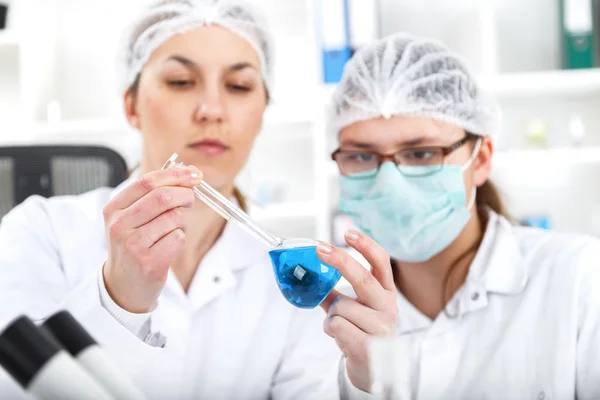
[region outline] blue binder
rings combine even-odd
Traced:
[[[317,18],[320,36],[320,41],[322,52],[323,81],[327,84],[336,83],[340,81],[345,65],[351,57],[352,53],[350,45],[348,22],[348,7],[347,0],[317,0]]]

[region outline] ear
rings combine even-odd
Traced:
[[[478,187],[484,184],[488,179],[490,175],[491,171],[491,161],[494,150],[493,140],[488,136],[483,136],[480,149],[474,161],[475,171],[474,169],[473,183]]]
[[[140,125],[139,118],[137,113],[136,98],[131,90],[127,90],[124,96],[124,111],[127,119],[130,125],[134,128],[140,130]]]

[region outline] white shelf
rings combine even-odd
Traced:
[[[0,30],[0,49],[6,47],[11,47],[18,46],[19,44],[18,36],[16,35],[14,31],[8,30]]]
[[[78,120],[66,120],[54,123],[37,123],[30,126],[29,130],[36,136],[50,135],[54,136],[66,134],[67,135],[79,134],[85,136],[89,134],[93,134],[105,132],[109,132],[132,131],[133,129],[128,124],[125,118],[118,118],[113,118],[82,119]]]
[[[254,218],[258,220],[305,218],[313,218],[317,216],[318,207],[315,202],[284,202],[282,203],[277,203],[262,207],[252,205],[250,208],[250,215]]]
[[[589,147],[587,148],[562,148],[531,150],[518,150],[500,151],[494,154],[492,161],[493,167],[509,167],[513,165],[518,165],[522,167],[524,163],[534,165],[551,163],[564,165],[573,164],[592,164],[596,163],[600,164],[600,147]]]
[[[314,115],[310,111],[305,108],[285,107],[274,104],[267,107],[264,117],[264,125],[267,127],[286,125],[309,124],[313,123],[315,119]]]
[[[335,162],[327,160],[327,164],[326,162],[327,168],[326,173],[328,177],[336,177],[340,175],[340,173],[339,168]]]
[[[548,95],[563,95],[593,93],[600,93],[600,69],[583,69],[579,70],[561,70],[504,74],[484,76],[483,75],[478,78],[483,88],[498,96],[527,96],[532,95],[538,97]]]

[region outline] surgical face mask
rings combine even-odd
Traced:
[[[419,169],[418,174],[402,174],[394,163],[388,162],[382,164],[377,174],[371,177],[340,176],[341,194],[338,209],[351,217],[359,229],[379,243],[394,259],[405,262],[420,262],[427,261],[450,245],[461,233],[471,216],[470,211],[475,201],[476,193],[474,188],[468,205],[463,174],[470,167],[479,150],[481,143],[480,138],[471,157],[465,165],[446,165],[442,168],[436,167],[402,167]]]

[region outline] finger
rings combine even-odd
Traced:
[[[352,286],[357,296],[363,304],[376,309],[381,309],[385,307],[386,299],[386,292],[376,278],[356,260],[345,251],[324,243],[320,243],[317,247],[317,254],[321,261],[332,266],[338,270],[341,274]]]
[[[367,261],[371,266],[371,272],[376,278],[385,290],[396,291],[392,268],[389,254],[376,242],[368,236],[354,230],[349,230],[345,236],[347,243],[365,257]]]
[[[181,229],[185,234],[187,231],[187,226],[184,213],[182,209],[178,207],[167,211],[163,213],[148,223],[137,229],[129,241],[130,245],[140,249],[148,249],[155,245],[160,240],[168,234],[177,229]]]
[[[338,290],[332,289],[326,298],[322,301],[320,305],[326,313],[328,313],[331,306],[339,296],[343,296],[342,295]]]
[[[147,194],[140,199],[127,209],[122,211],[119,217],[122,227],[126,229],[136,229],[148,223],[164,213],[170,210],[178,208],[190,208],[194,203],[195,198],[193,193],[189,188],[172,186],[161,187]]]
[[[344,354],[348,357],[359,357],[367,351],[365,344],[368,338],[367,334],[349,321],[340,316],[327,317],[323,324],[323,329],[325,333],[336,340],[336,342]]]
[[[329,309],[328,314],[329,317],[338,316],[342,317],[350,322],[364,332],[369,334],[378,335],[388,335],[392,333],[392,327],[390,322],[379,312],[362,304],[347,296],[338,296]]]
[[[196,168],[191,166],[183,168],[175,168],[164,170],[154,171],[143,175],[136,181],[117,194],[109,204],[105,210],[105,214],[119,210],[126,209],[147,194],[162,186],[181,186],[190,188],[195,185],[199,184],[202,178],[202,173]]]
[[[148,253],[148,262],[143,264],[145,265],[147,277],[157,279],[163,279],[168,272],[170,265],[180,252],[185,244],[185,233],[180,229],[176,229],[166,235],[153,245]]]

